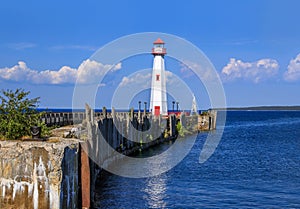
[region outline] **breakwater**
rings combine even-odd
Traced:
[[[133,109],[127,112],[117,112],[113,109],[109,113],[104,107],[101,113],[96,113],[87,106],[85,112],[77,116],[81,124],[77,125],[80,139],[68,139],[60,137],[46,141],[0,141],[0,208],[89,208],[93,206],[94,194],[96,179],[103,168],[107,168],[124,156],[130,155],[161,143],[168,140],[173,140],[178,136],[196,132],[200,130],[209,130],[215,128],[216,115],[212,112],[208,112],[201,116],[188,116],[184,114],[176,115],[173,114],[166,117],[159,116],[155,117],[145,111],[134,112]],[[50,121],[57,122],[62,121],[50,119]],[[62,112],[57,115],[52,115],[61,117]]]
[[[108,168],[112,169],[114,162],[120,160],[123,156],[127,156],[139,151],[145,150],[152,146],[154,146],[166,141],[176,139],[178,135],[184,137],[182,136],[195,133],[198,131],[211,130],[216,128],[216,119],[217,113],[213,111],[209,111],[201,115],[188,116],[183,113],[179,115],[172,114],[166,117],[158,116],[153,116],[145,111],[134,112],[133,109],[128,112],[117,112],[113,109],[108,113],[104,107],[102,112],[98,117],[94,117],[95,113],[89,106],[86,106],[86,119],[82,125],[86,131],[86,135],[81,138],[86,142],[83,146],[85,151],[92,160],[91,161],[87,161],[85,166],[90,168],[83,174],[90,177],[90,185],[88,185],[90,195],[86,189],[82,194],[82,199],[88,201],[83,201],[83,207],[89,208],[92,205],[90,200],[94,198],[93,196],[97,177],[102,168]]]
[[[145,112],[134,113],[133,109],[129,112],[125,113],[116,112],[113,108],[110,114],[104,109],[99,117],[94,118],[94,111],[87,106],[86,109],[86,119],[82,125],[86,131],[86,135],[80,135],[85,142],[83,145],[84,150],[92,160],[83,162],[85,167],[87,168],[82,175],[90,177],[90,181],[86,183],[88,189],[83,188],[82,197],[82,206],[86,208],[91,207],[97,177],[102,168],[106,168],[112,165],[116,161],[125,156],[132,154],[135,152],[143,150],[160,143],[166,140],[170,140],[176,137],[176,117],[172,116],[167,118],[157,117],[153,118]]]
[[[54,111],[56,110],[52,111],[43,110],[44,114],[42,116],[40,120],[48,126],[64,126],[68,125],[81,124],[86,118],[86,112],[82,111],[75,111],[69,110],[67,111],[63,109],[60,110],[56,112]],[[209,110],[201,113],[202,114],[197,115],[198,126],[198,130],[213,130],[217,127],[216,126],[217,111],[213,110]],[[102,111],[98,110],[97,111],[96,113],[95,110],[93,114],[95,118],[99,118],[103,117],[104,114],[111,115],[113,111],[107,111],[104,107],[105,111],[101,110]],[[144,110],[143,112],[139,111],[133,111],[132,115],[137,115],[135,116],[136,118],[139,114],[143,118],[146,114],[148,118],[151,117],[151,113],[147,112]],[[175,115],[179,118],[181,116],[181,112],[171,112],[170,115]],[[183,112],[183,115],[187,115],[188,120],[191,120],[192,117],[194,122],[195,120],[195,115],[194,117],[188,116],[190,115],[186,113],[188,112]],[[122,112],[117,112],[117,114],[124,114],[129,113],[124,111]],[[132,111],[131,109],[130,112]]]
[[[85,118],[85,113],[83,112],[45,112],[41,118],[41,122],[45,123],[48,126],[63,126],[77,124],[82,123],[82,122]]]

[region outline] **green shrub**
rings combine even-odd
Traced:
[[[19,139],[24,136],[29,136],[31,135],[30,131],[30,127],[36,125],[42,127],[42,134],[47,134],[48,130],[45,124],[40,122],[40,118],[43,113],[39,113],[36,109],[39,103],[39,97],[31,99],[27,98],[30,93],[29,91],[27,92],[22,89],[16,89],[15,91],[9,90],[2,90],[1,92],[0,99],[1,103],[0,108],[0,137],[6,139]]]
[[[184,127],[183,129],[181,122],[178,122],[176,126],[176,130],[178,134],[180,137],[184,137],[184,129],[183,131]]]

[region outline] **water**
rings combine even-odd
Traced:
[[[236,111],[227,113],[227,121],[221,141],[212,157],[203,164],[199,164],[199,155],[206,138],[205,134],[198,135],[196,142],[191,151],[177,166],[167,172],[155,177],[139,179],[126,178],[103,172],[98,181],[94,204],[96,208],[300,208],[300,111]],[[158,153],[168,148],[170,144],[164,144],[142,154],[138,157],[143,157]],[[192,141],[192,137],[188,137],[183,140],[184,144]]]

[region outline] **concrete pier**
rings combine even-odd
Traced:
[[[216,126],[217,118],[217,111],[215,110],[209,110],[206,112],[204,112],[198,116],[198,130],[200,131],[204,131],[215,130],[217,125]]]
[[[34,142],[0,141],[0,208],[36,209],[41,208],[78,208],[78,193],[74,192],[79,189],[78,180],[78,159],[79,157],[78,152],[79,144],[77,140],[65,140],[57,142]]]
[[[213,111],[209,111],[200,115],[189,116],[183,113],[177,115],[172,114],[167,117],[155,116],[145,112],[134,112],[132,108],[129,112],[118,112],[113,109],[109,114],[104,107],[102,113],[96,113],[87,105],[85,112],[78,114],[50,113],[45,118],[50,124],[68,124],[66,118],[71,119],[73,124],[76,119],[81,120],[81,128],[80,139],[66,139],[61,136],[54,140],[43,141],[0,141],[0,208],[31,208],[35,209],[40,208],[93,208],[93,193],[98,176],[102,169],[113,163],[117,159],[114,154],[117,152],[122,156],[129,155],[167,141],[175,139],[178,135],[182,136],[204,130],[212,130],[216,128],[216,121],[217,113]]]

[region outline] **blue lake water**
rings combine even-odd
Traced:
[[[98,180],[94,204],[94,208],[300,208],[300,111],[229,111],[227,115],[226,124],[222,138],[214,154],[203,164],[199,164],[199,155],[206,138],[206,133],[199,134],[191,151],[177,166],[167,172],[155,177],[136,179],[122,177],[104,172]],[[138,157],[146,157],[167,149],[171,144],[164,144],[141,153]],[[181,139],[185,143],[192,141],[194,136]]]

